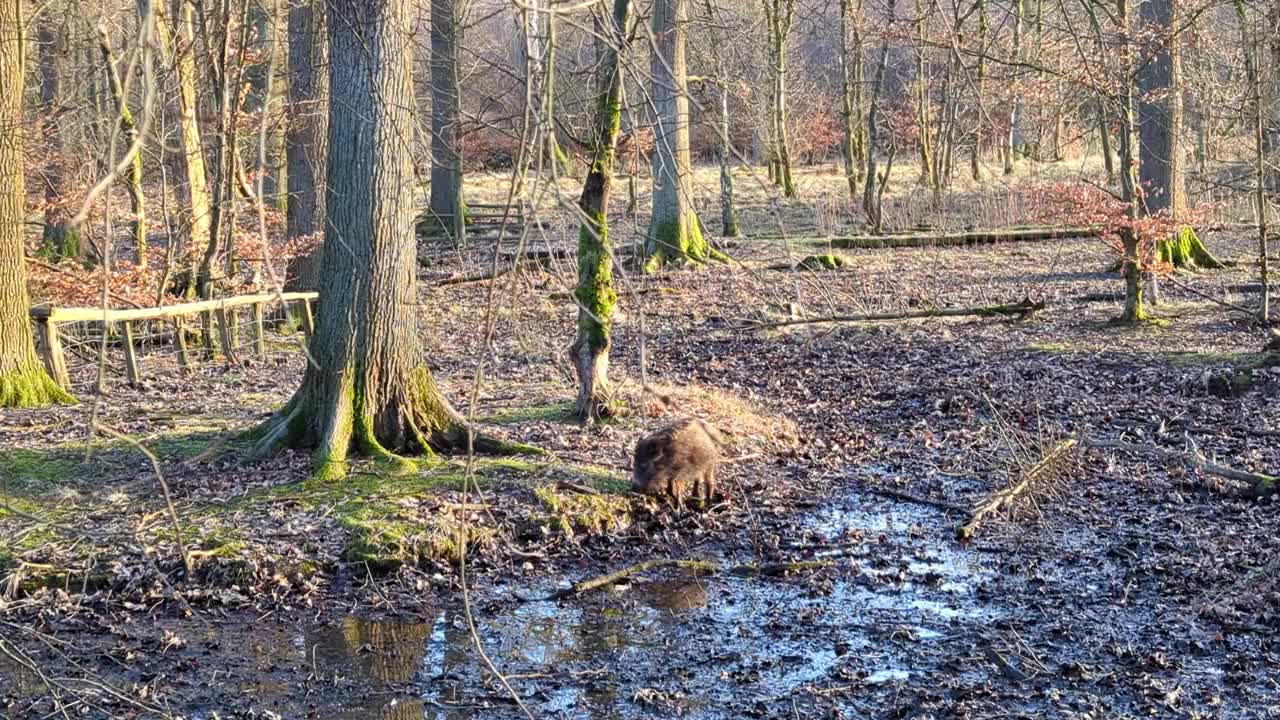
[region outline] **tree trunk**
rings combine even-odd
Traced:
[[[876,66],[867,122],[866,173],[863,195],[863,206],[873,233],[879,233],[883,227],[881,200],[883,193],[882,187],[888,180],[888,170],[883,178],[878,176],[876,152],[879,144],[879,125],[880,101],[888,62],[889,44],[887,39],[882,42],[879,59]],[[889,22],[893,23],[894,17],[895,0],[889,0]]]
[[[25,201],[22,106],[24,78],[24,31],[20,0],[3,0],[0,4],[0,86],[5,90],[0,95],[0,407],[32,407],[74,400],[50,378],[36,354],[29,314],[24,247]]]
[[[460,29],[456,11],[457,0],[431,0],[431,70],[432,114],[430,212],[434,221],[441,224],[457,244],[462,244],[465,234],[465,210],[462,195],[463,181],[461,151],[458,52]]]
[[[1135,89],[1131,82],[1122,82],[1119,93],[1120,116],[1119,151],[1120,155],[1121,195],[1127,206],[1127,216],[1130,221],[1136,221],[1141,215],[1141,200],[1136,172],[1137,156],[1135,149]],[[1126,298],[1124,311],[1117,321],[1135,325],[1146,319],[1143,297],[1143,266],[1151,260],[1148,245],[1131,224],[1121,230],[1123,250],[1122,268],[1126,281]],[[1129,0],[1117,0],[1120,27],[1122,57],[1128,58],[1132,45],[1132,12]],[[1125,58],[1122,64],[1122,77],[1129,77],[1132,70],[1131,61]]]
[[[1186,200],[1183,161],[1180,143],[1183,126],[1179,40],[1174,29],[1175,9],[1173,0],[1145,0],[1139,4],[1143,28],[1152,34],[1154,45],[1147,61],[1139,66],[1137,77],[1140,96],[1138,104],[1139,156],[1139,179],[1144,195],[1146,213],[1151,214],[1167,211],[1177,218],[1186,211]]]
[[[578,264],[578,284],[574,294],[578,307],[577,337],[570,351],[580,384],[575,413],[584,421],[591,421],[614,414],[614,400],[608,380],[609,355],[613,307],[617,299],[612,282],[613,255],[607,225],[608,208],[613,178],[618,134],[620,127],[623,82],[620,55],[625,50],[629,0],[613,0],[612,15],[599,23],[599,33],[605,40],[600,72],[596,111],[593,156],[579,203],[585,215],[579,231]]]
[[[782,188],[785,197],[794,197],[796,192],[793,177],[788,135],[787,84],[786,80],[788,71],[787,60],[789,37],[795,14],[794,0],[765,0],[764,5],[770,32],[770,47],[773,61],[771,122],[774,145],[775,182]]]
[[[197,81],[194,51],[195,34],[191,0],[175,0],[176,16],[170,19],[165,17],[165,2],[157,2],[154,8],[161,51],[171,61],[178,88],[178,105],[180,116],[181,165],[185,178],[186,197],[190,215],[187,219],[189,266],[189,293],[194,293],[198,261],[207,251],[211,241],[211,206],[202,140],[198,116]],[[153,0],[138,0],[145,4]]]
[[[99,48],[114,102],[123,143],[131,149],[138,137],[137,123],[128,105],[107,30],[105,25],[99,25]],[[138,268],[146,268],[148,260],[145,208],[142,180],[142,153],[140,145],[134,153],[125,177],[125,185],[130,197],[131,221],[131,233],[134,243]]]
[[[1104,100],[1100,97],[1097,103],[1097,120],[1098,130],[1108,185],[1114,184],[1116,176],[1115,158],[1111,143],[1111,134]]]
[[[653,208],[646,244],[648,259],[645,266],[647,272],[655,271],[668,262],[679,261],[706,262],[711,254],[693,210],[689,124],[689,101],[687,88],[686,39],[688,21],[687,0],[656,0],[653,7],[653,30],[655,45],[651,63],[651,96],[656,118],[655,145],[652,157],[653,171]]]
[[[1015,154],[1020,148],[1024,141],[1021,127],[1024,111],[1023,102],[1021,93],[1015,90],[1010,102],[1007,139],[1004,155],[1004,175],[1011,175],[1014,170]],[[1014,0],[1013,7],[1013,43],[1014,63],[1016,67],[1022,60],[1025,6],[1025,0]]]
[[[286,235],[291,239],[306,237],[322,232],[324,221],[324,179],[327,152],[328,80],[325,68],[328,62],[327,39],[325,35],[325,0],[304,0],[291,6],[288,17],[289,51],[289,117],[286,138],[287,173],[290,194],[286,210]],[[312,253],[294,259],[288,271],[288,287],[292,290],[314,290],[319,284],[318,274],[321,252],[318,246]]]
[[[62,60],[66,52],[65,21],[62,29],[54,29],[54,17],[44,17],[38,27],[37,34],[41,98],[41,133],[45,148],[44,185],[45,213],[42,246],[44,252],[54,257],[78,259],[81,255],[81,229],[70,224],[71,216],[66,203],[70,202],[66,173],[66,152],[61,103],[62,99],[61,86]],[[52,8],[46,7],[45,14],[53,13]]]
[[[917,44],[915,50],[916,92],[916,117],[919,136],[919,156],[921,173],[920,180],[923,186],[937,190],[937,183],[933,156],[934,152],[931,123],[929,76],[929,64],[926,51],[927,34],[926,29],[926,12],[923,0],[916,0],[916,16]]]
[[[738,237],[740,233],[737,218],[733,175],[732,177],[733,149],[730,133],[729,98],[727,78],[722,75],[719,79],[720,101],[720,175],[722,236],[727,237]]]
[[[843,136],[842,149],[845,173],[851,200],[857,199],[860,184],[865,169],[866,133],[862,99],[863,67],[863,41],[859,18],[851,16],[856,12],[860,17],[862,6],[861,0],[840,0],[840,67],[842,87]]]
[[[976,77],[976,96],[974,104],[975,114],[974,140],[970,160],[971,177],[975,181],[981,181],[982,175],[980,160],[982,146],[984,121],[984,105],[986,101],[987,49],[987,39],[989,28],[988,8],[986,0],[976,0],[976,9],[979,24],[978,39],[979,56],[977,60]]]
[[[328,127],[327,218],[321,263],[319,311],[303,384],[288,404],[258,430],[259,452],[281,445],[313,449],[313,467],[319,478],[344,476],[348,456],[352,450],[412,466],[399,455],[466,447],[469,433],[462,419],[442,395],[422,358],[417,334],[415,248],[411,242],[414,213],[414,169],[405,139],[411,137],[413,98],[410,68],[412,55],[407,29],[412,27],[411,0],[329,0],[330,91],[345,102],[331,104]]]

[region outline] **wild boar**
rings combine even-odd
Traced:
[[[715,473],[725,441],[716,429],[701,419],[682,419],[640,439],[636,446],[633,467],[633,487],[640,492],[668,497],[681,509],[687,492],[705,503],[716,493]]]

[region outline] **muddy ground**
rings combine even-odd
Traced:
[[[1176,464],[1097,449],[1071,454],[1028,499],[983,525],[968,544],[954,540],[962,512],[1006,486],[1064,438],[1116,439],[1202,453],[1217,462],[1257,473],[1280,469],[1279,371],[1257,369],[1248,388],[1214,394],[1212,378],[1261,362],[1264,333],[1216,305],[1170,285],[1162,288],[1161,323],[1130,330],[1107,325],[1120,303],[1098,297],[1122,290],[1099,240],[1074,240],[926,250],[846,251],[848,270],[822,273],[778,271],[786,245],[745,241],[730,249],[741,264],[625,280],[613,369],[634,412],[601,428],[582,428],[566,420],[573,311],[563,296],[568,266],[503,278],[494,351],[481,353],[488,283],[433,286],[482,262],[439,255],[424,273],[422,329],[430,360],[447,392],[465,408],[480,356],[486,359],[476,415],[488,431],[550,450],[553,457],[444,462],[408,478],[367,465],[342,484],[310,484],[303,454],[248,462],[233,437],[285,400],[300,376],[297,352],[227,368],[215,362],[189,377],[159,371],[143,390],[119,385],[96,408],[105,422],[155,450],[174,493],[186,545],[199,553],[195,577],[185,576],[149,462],[128,443],[83,444],[93,399],[73,408],[5,413],[0,424],[9,512],[0,512],[0,562],[10,581],[0,605],[0,714],[10,717],[502,718],[533,717],[851,718],[1140,717],[1280,717],[1280,565],[1277,503],[1234,496],[1232,486]],[[709,510],[680,513],[625,493],[627,454],[639,433],[683,414],[704,414],[731,433],[738,461],[725,468],[726,497]],[[1048,308],[1025,320],[978,318],[746,329],[742,326],[800,316],[1008,302],[1041,298]],[[1252,280],[1249,239],[1223,232],[1205,238],[1234,268],[1178,277],[1178,281],[1233,303],[1249,299],[1227,288]],[[571,583],[651,558],[707,559],[721,571],[655,570],[574,598],[540,600]],[[512,690],[498,681],[475,650],[455,564],[459,528],[471,533],[467,578],[475,635]],[[647,379],[670,397],[667,406],[639,390],[642,335]],[[792,257],[825,250],[819,242],[796,241]],[[778,562],[822,561],[782,573]]]

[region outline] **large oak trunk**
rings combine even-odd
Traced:
[[[47,374],[36,355],[30,322],[24,251],[25,195],[22,137],[23,40],[19,0],[3,0],[0,4],[0,407],[31,407],[72,400]]]
[[[417,305],[413,219],[414,174],[406,139],[412,137],[412,94],[408,29],[413,26],[409,0],[336,0],[330,3],[331,92],[345,102],[332,104],[329,119],[326,196],[327,218],[321,261],[318,316],[307,369],[300,389],[284,409],[259,430],[262,451],[279,444],[313,449],[316,475],[323,477],[343,476],[350,451],[397,460],[399,456],[465,446],[468,436],[462,419],[442,396],[422,358],[417,335]]]

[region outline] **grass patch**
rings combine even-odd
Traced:
[[[531,405],[499,410],[489,415],[478,418],[479,423],[494,425],[507,425],[538,421],[561,422],[575,421],[573,402],[563,401],[540,405]]]
[[[10,493],[27,497],[36,497],[60,490],[79,490],[88,486],[100,488],[122,469],[150,468],[148,462],[132,443],[112,439],[95,441],[91,444],[80,442],[67,443],[40,448],[17,448],[0,450],[0,478],[6,482]],[[225,430],[202,427],[137,438],[138,442],[164,462],[177,462],[192,458],[207,450],[216,443],[223,441]],[[235,452],[240,446],[233,440],[220,449],[222,453]]]

